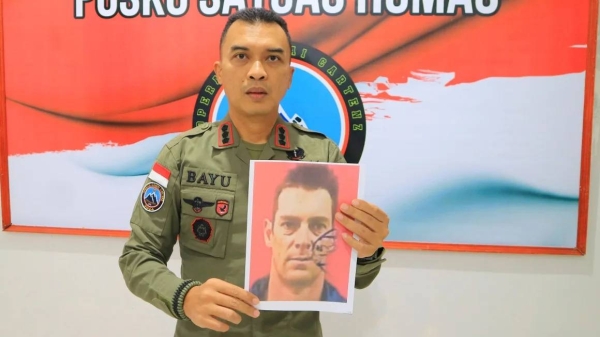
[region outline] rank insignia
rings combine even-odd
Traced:
[[[301,148],[297,148],[297,149],[289,151],[286,151],[286,152],[288,159],[292,160],[297,161],[301,160],[305,158],[305,154],[303,149]]]
[[[201,197],[196,197],[193,199],[184,199],[184,201],[188,204],[192,206],[193,211],[197,213],[201,212],[204,207],[209,207],[214,205],[214,202],[207,202],[203,201]]]
[[[192,226],[192,230],[195,238],[202,242],[207,243],[209,242],[213,235],[213,227],[211,223],[207,220],[202,218],[198,218],[193,221]]]
[[[215,208],[216,213],[220,216],[224,216],[228,213],[229,209],[229,202],[225,200],[217,200]]]
[[[290,147],[289,138],[289,134],[288,130],[286,126],[282,124],[277,124],[276,129],[276,133],[274,143],[275,141],[275,146],[280,148],[289,149]]]
[[[222,123],[219,128],[219,146],[221,147],[225,147],[234,144],[232,125],[233,124],[229,121]]]

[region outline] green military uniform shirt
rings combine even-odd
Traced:
[[[212,278],[217,278],[244,288],[249,174],[249,160],[279,160],[300,159],[305,161],[346,162],[336,144],[322,134],[304,129],[296,124],[290,124],[279,118],[267,143],[261,150],[242,141],[228,115],[223,121],[203,124],[177,136],[163,147],[135,205],[131,219],[131,234],[125,245],[119,264],[127,286],[132,293],[177,319],[175,337],[241,336],[246,337],[309,337],[322,336],[319,312],[300,312],[262,311],[258,319],[243,315],[240,325],[230,324],[230,330],[225,333],[199,328],[186,317],[183,311],[183,299],[190,288]],[[382,248],[373,260],[359,260],[356,271],[355,289],[366,288],[376,277],[384,260]],[[182,262],[180,279],[166,267],[178,238]],[[305,158],[292,158],[301,155]]]

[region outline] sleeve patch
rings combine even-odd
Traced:
[[[162,187],[167,188],[168,186],[169,179],[171,174],[169,170],[160,164],[161,163],[156,162],[153,167],[148,177],[152,180],[161,185]]]
[[[165,198],[165,191],[163,187],[159,184],[155,182],[148,182],[144,187],[141,192],[142,194],[140,199],[141,205],[146,212],[156,212],[161,209],[164,204]]]

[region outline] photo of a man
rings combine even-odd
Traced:
[[[265,219],[264,238],[266,244],[272,251],[271,272],[253,284],[250,291],[256,295],[263,301],[324,301],[345,302],[346,300],[335,287],[325,279],[327,264],[327,256],[335,250],[336,241],[333,221],[338,198],[339,182],[331,170],[325,165],[313,164],[315,165],[300,165],[291,170],[277,190],[274,202],[275,206],[272,219]]]
[[[348,246],[340,236],[345,228],[337,223],[334,216],[341,202],[347,202],[358,196],[359,167],[353,165],[343,164],[296,162],[271,162],[254,162],[254,187],[251,197],[253,205],[249,211],[255,215],[249,215],[250,245],[248,250],[250,264],[248,268],[247,289],[260,299],[262,305],[283,310],[306,310],[307,306],[332,305],[348,306],[353,286],[352,248]]]

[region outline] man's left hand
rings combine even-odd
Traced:
[[[343,238],[349,245],[357,250],[358,258],[363,258],[371,256],[381,247],[383,246],[383,242],[389,233],[389,218],[387,214],[377,206],[363,200],[353,200],[352,205],[344,204],[341,205],[341,212],[336,212],[336,219],[351,232],[358,236],[358,240],[351,235],[344,233]]]

